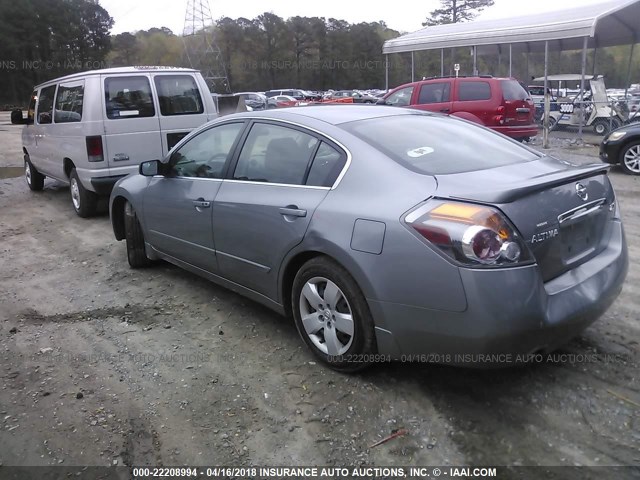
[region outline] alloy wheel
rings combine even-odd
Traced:
[[[352,345],[354,336],[354,322],[352,310],[346,297],[340,288],[332,281],[323,277],[313,277],[306,282],[301,292],[299,302],[300,314],[305,331],[312,343],[323,353],[327,355],[344,355]]]

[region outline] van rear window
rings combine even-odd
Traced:
[[[152,98],[150,84],[148,78],[144,76],[131,76],[129,77],[109,77],[105,79],[105,97],[107,118],[112,119],[119,119],[145,117],[151,117],[155,116],[155,110]]]
[[[165,116],[195,114],[200,114],[204,112],[203,103],[197,85],[193,77],[189,75],[157,75],[154,80],[158,96],[161,114]]]

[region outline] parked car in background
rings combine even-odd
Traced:
[[[283,89],[277,90],[270,90],[265,92],[265,97],[271,98],[277,96],[289,96],[294,98],[297,100],[309,100],[306,93],[302,90],[298,89]]]
[[[298,106],[300,103],[307,104],[291,96],[285,95],[279,95],[273,96],[267,99],[267,109]]]
[[[613,302],[621,290],[629,264],[626,243],[613,188],[603,164],[577,166],[544,155],[472,123],[451,117],[408,109],[358,105],[347,107],[325,105],[230,115],[210,123],[189,135],[163,160],[143,163],[139,173],[119,181],[110,198],[110,213],[116,239],[126,241],[127,260],[134,269],[159,258],[194,272],[293,318],[303,341],[321,361],[338,370],[352,371],[377,361],[425,355],[437,362],[465,364],[459,354],[524,356],[556,350],[597,319]]]
[[[137,170],[141,162],[162,157],[177,143],[193,129],[219,116],[214,101],[201,74],[197,70],[168,67],[122,67],[78,73],[48,81],[35,87],[32,94],[22,138],[26,182],[30,189],[36,191],[43,189],[45,177],[50,177],[70,186],[72,204],[78,216],[89,217],[95,213],[99,197],[108,195],[117,180]]]
[[[600,145],[600,157],[602,161],[612,164],[619,164],[627,174],[636,175],[640,175],[640,123],[631,123],[607,134]]]
[[[248,108],[249,111],[256,111],[263,110],[267,108],[267,97],[263,94],[255,92],[240,92],[233,95],[238,96],[243,98],[245,104]]]
[[[354,90],[340,90],[334,92],[326,98],[330,100],[351,98],[354,103],[367,103],[372,104],[376,103],[379,99],[367,93]]]
[[[384,96],[378,103],[386,105],[408,107],[420,110],[444,113],[478,123],[518,140],[526,140],[538,134],[538,127],[535,123],[535,106],[529,94],[515,78],[496,78],[488,76],[478,76],[476,77],[435,77],[399,86]]]

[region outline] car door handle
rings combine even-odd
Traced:
[[[298,209],[297,206],[291,205],[293,206],[289,206],[285,207],[279,209],[280,214],[284,216],[301,217],[306,217],[307,213],[307,211],[302,209]]]
[[[194,199],[193,204],[197,209],[204,208],[208,208],[211,206],[211,202],[209,201],[205,201],[205,200],[201,198],[197,200],[195,200]]]
[[[442,113],[446,113],[450,112],[450,109],[448,108],[442,108],[444,109],[440,109],[441,114]]]

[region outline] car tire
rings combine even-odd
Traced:
[[[333,369],[342,372],[353,372],[364,369],[370,365],[377,350],[375,340],[373,320],[365,298],[353,277],[340,265],[331,259],[322,256],[311,259],[300,268],[293,282],[291,300],[291,305],[296,327],[302,339],[318,359]],[[326,298],[328,288],[331,292],[331,299]],[[335,304],[330,304],[333,299]]]
[[[555,130],[558,126],[558,122],[556,118],[551,116],[550,116],[548,120],[549,130],[550,132]]]
[[[612,128],[615,129],[616,127],[615,119],[611,124],[611,129],[608,119],[599,118],[594,121],[593,125],[593,129],[596,134],[601,136],[605,136],[610,132]]]
[[[38,172],[30,161],[28,155],[25,155],[24,161],[25,175],[25,179],[28,186],[32,191],[40,191],[43,189],[44,185],[45,176]]]
[[[620,153],[619,162],[624,172],[631,175],[640,175],[640,141],[636,141],[625,146]]]
[[[124,208],[124,218],[125,234],[128,264],[133,268],[142,268],[151,265],[152,261],[147,257],[146,253],[144,237],[143,231],[135,211],[130,203],[126,201]]]
[[[86,218],[93,216],[97,212],[98,195],[94,192],[85,189],[78,177],[75,167],[70,172],[70,189],[72,204],[79,217]]]

